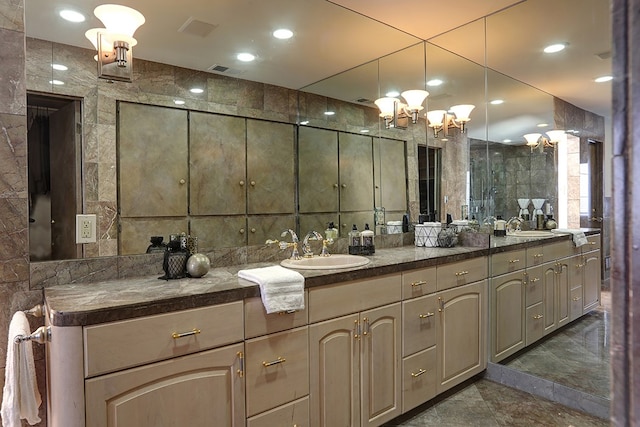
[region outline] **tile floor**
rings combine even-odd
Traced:
[[[556,426],[575,427],[608,426],[609,421],[497,383],[486,379],[481,379],[456,390],[445,397],[438,398],[386,424],[387,427],[413,427],[432,426],[455,427],[478,426]],[[609,393],[610,292],[602,292],[602,306],[547,338],[527,351],[508,360],[505,364],[510,367],[592,395],[608,399]]]

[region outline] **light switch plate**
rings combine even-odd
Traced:
[[[97,216],[94,214],[76,214],[76,243],[92,243],[96,242],[96,228]]]

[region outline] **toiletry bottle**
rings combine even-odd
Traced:
[[[362,250],[363,255],[371,255],[375,253],[374,237],[374,233],[369,227],[369,223],[365,224],[365,229],[361,232]]]
[[[352,229],[349,233],[349,254],[354,254],[359,255],[361,252],[362,243],[361,245],[361,234],[358,230],[356,225],[353,223]]]
[[[325,239],[327,240],[331,240],[335,241],[338,237],[338,231],[335,227],[334,223],[333,222],[329,222],[327,229],[325,231]]]
[[[494,223],[494,236],[506,236],[506,221],[502,219],[503,218],[499,215]]]

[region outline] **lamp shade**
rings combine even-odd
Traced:
[[[547,131],[546,133],[549,138],[550,142],[555,143],[563,140],[566,136],[565,131],[563,130],[550,130],[552,131]]]
[[[447,112],[444,110],[433,110],[427,112],[427,117],[430,126],[440,126],[443,124],[444,118]]]
[[[470,120],[469,116],[471,112],[475,107],[475,105],[467,104],[463,104],[459,105],[451,106],[450,110],[455,114],[457,122],[465,122]]]
[[[102,28],[94,28],[87,30],[85,33],[85,37],[91,42],[95,49],[99,48],[98,47],[98,33],[101,33],[106,31],[106,29]]]
[[[390,117],[394,116],[396,102],[399,101],[395,98],[389,97],[385,97],[375,100],[374,102],[380,110],[380,117]]]
[[[95,7],[94,11],[95,16],[101,20],[109,32],[126,35],[132,37],[137,28],[145,23],[145,18],[141,13],[134,9],[125,6],[113,4],[106,4]]]
[[[529,146],[536,146],[538,143],[539,138],[542,136],[540,133],[532,133],[528,134],[525,134],[524,137],[527,142],[528,147]]]
[[[408,110],[413,111],[419,111],[423,109],[422,104],[426,98],[430,93],[424,90],[420,90],[416,89],[417,90],[408,90],[401,93],[401,96],[406,100]]]

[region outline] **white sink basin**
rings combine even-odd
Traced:
[[[350,268],[362,266],[367,264],[371,261],[365,257],[357,255],[341,254],[333,254],[327,257],[319,256],[315,256],[311,258],[304,258],[297,260],[287,259],[282,261],[281,266],[296,269],[309,269],[313,270],[334,269]]]
[[[519,231],[512,233],[508,234],[508,236],[513,237],[520,237],[524,238],[535,237],[549,237],[553,235],[554,234],[550,231],[538,230],[528,230],[524,231]]]

